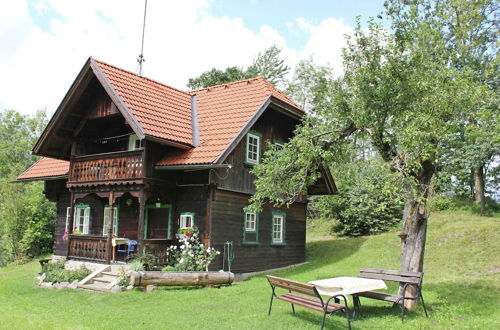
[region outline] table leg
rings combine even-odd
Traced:
[[[361,306],[360,299],[358,295],[353,295],[353,305],[354,303],[353,317],[353,319],[355,315],[357,311],[361,317],[363,316],[361,310]]]
[[[112,263],[115,263],[115,253],[116,247],[114,246],[112,246]]]

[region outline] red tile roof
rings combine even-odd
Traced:
[[[122,100],[127,106],[147,135],[191,145],[192,140],[191,111],[191,98],[189,93],[178,90],[147,78],[138,76],[133,73],[110,65],[100,61],[95,61],[99,66],[107,78]]]
[[[133,73],[113,66],[100,61],[95,61],[113,88],[147,135],[188,145],[192,145],[191,95],[196,95],[199,128],[201,145],[187,150],[180,150],[170,153],[156,164],[161,166],[176,165],[203,164],[213,163],[224,151],[245,127],[259,109],[270,96],[274,97],[297,109],[302,110],[296,103],[263,78],[259,77],[211,87],[189,92],[181,91],[144,77],[140,77]],[[29,180],[54,177],[67,175],[69,170],[69,162],[50,158],[42,158],[17,178],[20,180]]]
[[[201,146],[187,150],[178,151],[167,155],[156,164],[161,166],[169,165],[205,164],[214,162],[217,158],[233,140],[264,102],[271,95],[295,107],[301,109],[295,102],[286,96],[265,79],[260,77],[216,86],[190,92],[197,97],[198,117],[201,141]]]
[[[44,157],[40,159],[18,177],[17,180],[22,181],[27,181],[40,179],[44,178],[59,177],[68,175],[69,171],[69,162],[64,160],[53,159],[53,158]]]

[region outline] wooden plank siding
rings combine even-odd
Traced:
[[[242,245],[243,236],[244,214],[243,208],[248,204],[249,195],[219,190],[215,190],[215,199],[212,202],[212,221],[211,246],[222,252],[226,241],[232,241],[234,249],[234,258],[231,270],[235,272],[249,272],[281,267],[305,261],[306,204],[300,203],[295,203],[289,208],[276,208],[266,205],[263,212],[259,213],[258,223],[259,239],[258,245]],[[272,245],[271,240],[272,214],[275,210],[286,213],[285,228],[285,246]],[[215,271],[222,268],[222,256],[214,261],[210,268]]]
[[[246,136],[238,144],[234,150],[229,154],[223,163],[231,164],[233,168],[229,171],[223,170],[218,170],[218,175],[211,175],[212,183],[216,184],[219,188],[250,194],[255,193],[255,187],[254,183],[255,177],[250,173],[251,167],[244,164],[246,143]],[[255,124],[251,130],[262,134],[261,145],[261,149],[262,153],[269,149],[269,144],[279,141],[282,143],[288,141],[293,135],[293,131],[297,123],[297,121],[276,111],[271,111],[268,108]]]

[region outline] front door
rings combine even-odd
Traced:
[[[145,206],[145,222],[144,239],[172,239],[171,227],[171,204],[149,204]]]

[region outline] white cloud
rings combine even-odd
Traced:
[[[68,1],[64,0],[45,0],[31,1],[31,13],[28,7],[28,0],[0,2],[0,42],[2,49],[0,53],[0,109],[11,108],[28,114],[46,106],[50,113],[55,110],[89,55],[131,71],[136,71],[142,31],[143,1],[95,0]],[[258,52],[274,44],[282,48],[284,56],[292,68],[300,59],[313,55],[317,63],[338,65],[343,34],[351,29],[341,21],[330,19],[315,25],[302,18],[295,22],[310,36],[303,50],[299,51],[288,47],[285,39],[275,28],[263,24],[257,32],[250,30],[241,18],[227,17],[213,17],[209,15],[210,0],[172,1],[149,0],[144,51],[145,58],[144,75],[178,88],[185,89],[187,79],[213,67],[241,66],[248,65]],[[44,20],[42,28],[36,24],[37,14]]]
[[[332,66],[335,75],[339,75],[343,72],[342,61],[342,48],[346,46],[345,35],[353,33],[353,28],[350,26],[344,23],[342,19],[337,19],[331,18],[321,21],[318,25],[314,25],[301,16],[296,21],[297,26],[303,31],[309,33],[309,38],[304,48],[300,54],[301,58],[306,58],[313,57],[316,64]]]

